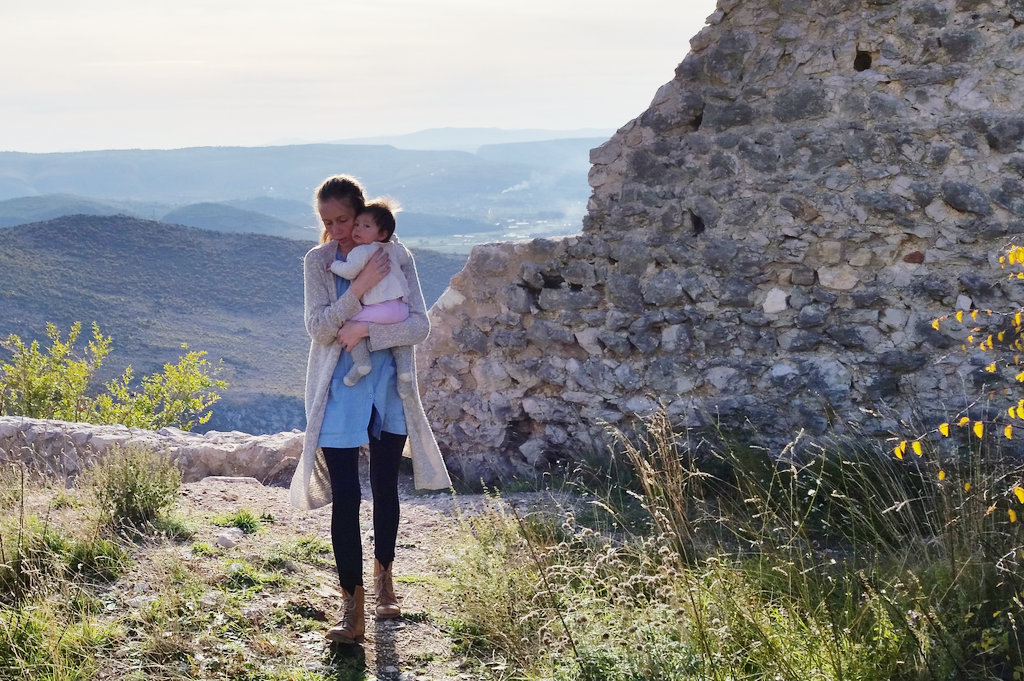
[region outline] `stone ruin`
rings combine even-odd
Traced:
[[[591,154],[593,191],[581,233],[567,238],[478,246],[431,313],[433,332],[418,354],[425,405],[451,469],[467,478],[490,481],[603,446],[606,424],[621,425],[662,405],[681,424],[717,423],[784,443],[801,429],[810,434],[862,432],[880,436],[899,431],[901,419],[953,414],[981,395],[980,383],[1011,385],[1013,378],[983,371],[990,357],[960,350],[960,341],[930,325],[933,318],[956,309],[1013,310],[1022,304],[1022,289],[997,266],[999,253],[1024,227],[1024,0],[721,0],[670,81],[657,92],[649,108]]]

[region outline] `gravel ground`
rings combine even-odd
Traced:
[[[399,528],[394,573],[404,616],[398,619],[376,621],[373,616],[372,585],[372,531],[370,494],[364,469],[363,500],[360,511],[364,550],[364,580],[367,586],[367,632],[363,644],[355,646],[329,646],[322,638],[323,632],[310,632],[300,643],[308,649],[311,666],[327,652],[349,666],[357,666],[362,660],[369,678],[406,680],[465,679],[477,677],[461,670],[438,619],[447,609],[443,595],[437,587],[440,553],[450,538],[455,501],[450,492],[416,493],[407,479],[401,482],[402,514]],[[244,537],[238,549],[245,551],[244,542],[285,542],[299,536],[317,536],[329,542],[330,506],[312,511],[300,511],[289,505],[287,488],[266,487],[251,479],[211,477],[183,486],[180,510],[188,516],[228,513],[245,508],[258,515],[269,514],[275,519],[257,534]],[[324,613],[324,631],[340,617],[341,596],[334,569],[321,569],[318,591],[309,598],[311,608]],[[195,537],[199,541],[216,542],[217,537]]]

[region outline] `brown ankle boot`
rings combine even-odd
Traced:
[[[384,568],[380,562],[375,559],[374,564],[374,583],[376,603],[375,612],[377,619],[386,619],[395,618],[401,616],[401,610],[394,589],[392,575],[392,565]]]
[[[355,587],[354,592],[350,595],[343,588],[343,612],[341,620],[327,631],[325,637],[329,642],[351,644],[363,639],[365,628],[364,587],[360,585]]]

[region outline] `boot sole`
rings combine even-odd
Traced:
[[[346,644],[350,645],[364,641],[364,636],[352,637],[344,637],[336,635],[332,635],[328,633],[325,637],[325,640],[331,643]]]

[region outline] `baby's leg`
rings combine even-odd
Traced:
[[[353,365],[342,381],[348,386],[354,386],[360,379],[371,371],[371,360],[367,344],[365,339],[358,342],[352,349],[351,354],[353,361]]]
[[[397,375],[397,389],[400,396],[407,397],[412,394],[413,378],[415,372],[414,357],[414,348],[411,346],[396,346],[391,349],[395,360]]]

